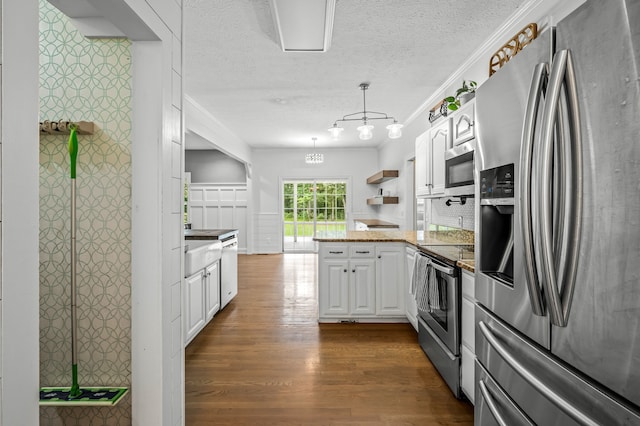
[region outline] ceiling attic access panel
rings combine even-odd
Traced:
[[[295,0],[269,0],[276,31],[278,35],[281,47],[284,52],[325,52],[330,48],[333,29],[335,6],[335,0],[309,0],[305,1]]]

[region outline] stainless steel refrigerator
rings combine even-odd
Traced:
[[[476,170],[479,187],[479,226],[476,248],[476,425],[640,425],[640,0],[590,0],[541,35],[478,88],[476,95],[477,126]]]

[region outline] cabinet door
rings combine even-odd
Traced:
[[[349,313],[348,305],[349,289],[349,275],[348,271],[349,263],[347,260],[330,260],[322,259],[320,263],[319,290],[319,317],[335,315],[339,315],[343,316]]]
[[[418,330],[417,317],[418,313],[416,300],[411,288],[415,260],[414,256],[417,249],[410,247],[406,247],[405,251],[406,255],[405,262],[406,269],[405,282],[405,298],[406,314],[407,318],[416,330]]]
[[[415,183],[416,197],[422,197],[430,195],[431,190],[430,185],[430,168],[428,151],[429,137],[430,131],[427,131],[416,138],[415,147],[415,158],[414,162],[415,172]]]
[[[431,170],[431,182],[432,186],[431,195],[443,194],[445,187],[445,151],[451,147],[451,140],[450,119],[431,129],[430,138]]]
[[[205,322],[205,309],[203,296],[204,294],[204,275],[202,272],[193,275],[185,280],[185,340],[185,344],[190,342],[204,326]]]
[[[468,140],[475,138],[475,128],[474,124],[475,118],[474,112],[475,106],[475,101],[473,100],[464,105],[458,110],[454,114],[452,117],[453,146],[458,145]]]
[[[381,315],[402,316],[406,315],[404,304],[405,297],[404,290],[404,257],[403,246],[399,245],[382,244],[376,247],[377,260],[376,263],[376,292],[377,314]]]
[[[462,284],[461,323],[462,334],[461,356],[462,360],[461,373],[461,387],[472,403],[474,402],[474,396],[475,371],[474,367],[475,361],[475,322],[474,275],[466,270],[462,270],[461,279]]]
[[[220,274],[219,261],[217,261],[205,269],[205,289],[206,311],[206,316],[205,318],[206,322],[210,321],[220,308]]]
[[[375,263],[375,259],[364,259],[356,261],[351,261],[350,264],[349,302],[351,315],[370,315],[375,314],[376,310],[375,302],[376,298],[375,296],[376,290]]]
[[[461,348],[461,388],[472,404],[474,403],[475,397],[475,385],[474,381],[475,375],[475,356],[464,344]]]

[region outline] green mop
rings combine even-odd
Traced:
[[[77,406],[88,405],[116,405],[129,390],[125,387],[80,387],[78,381],[77,340],[77,327],[76,278],[77,274],[76,269],[77,258],[76,247],[76,162],[78,151],[77,124],[70,124],[70,133],[68,147],[70,158],[71,199],[71,326],[72,364],[72,387],[44,387],[40,389],[40,405],[73,405]]]

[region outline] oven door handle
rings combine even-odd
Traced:
[[[449,267],[445,267],[435,263],[436,262],[431,261],[430,266],[439,271],[447,275],[451,275],[450,276],[454,275],[454,268]]]

